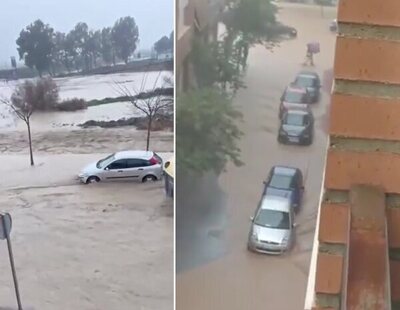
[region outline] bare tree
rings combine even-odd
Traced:
[[[12,94],[11,99],[0,99],[0,103],[4,104],[10,112],[12,112],[27,125],[29,144],[30,158],[30,162],[33,167],[34,164],[31,131],[31,117],[34,112],[38,110],[50,110],[54,108],[57,103],[59,97],[58,88],[55,82],[48,78],[45,78],[34,81],[26,81],[22,84],[18,85]]]
[[[17,115],[17,117],[24,121],[27,127],[28,132],[28,136],[30,156],[30,162],[31,166],[34,166],[34,162],[32,145],[31,128],[31,117],[35,110],[33,105],[32,105],[25,101],[21,100],[12,99],[10,100],[4,99],[0,99],[0,102],[5,105]]]
[[[151,133],[153,122],[156,118],[173,112],[173,101],[172,97],[166,97],[162,91],[165,86],[171,83],[171,79],[165,78],[162,87],[157,87],[159,81],[162,73],[160,70],[151,88],[147,88],[148,80],[148,72],[144,73],[141,83],[139,88],[135,87],[131,90],[126,86],[121,83],[115,83],[117,92],[122,96],[127,97],[137,111],[141,112],[146,116],[147,124],[147,130],[146,149],[148,152],[150,144]]]

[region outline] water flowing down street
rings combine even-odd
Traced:
[[[245,81],[246,87],[238,92],[234,102],[243,115],[240,127],[244,134],[240,142],[242,152],[241,159],[245,164],[241,167],[228,166],[227,172],[218,177],[208,176],[201,180],[185,181],[183,186],[178,180],[177,207],[177,309],[218,309],[241,310],[245,309],[298,310],[303,308],[323,171],[327,141],[328,111],[331,87],[329,78],[333,63],[335,35],[329,31],[329,23],[336,15],[335,9],[325,8],[322,16],[320,7],[294,4],[280,4],[282,8],[278,16],[281,21],[298,29],[298,38],[280,43],[272,52],[259,45],[250,50]],[[250,224],[249,217],[253,215],[262,191],[262,183],[271,167],[278,164],[293,166],[302,169],[305,179],[305,195],[302,208],[297,217],[296,244],[293,250],[282,257],[272,257],[248,252],[246,246]],[[321,100],[312,107],[315,119],[315,135],[313,144],[308,147],[279,145],[277,141],[279,99],[282,92],[300,70],[305,69],[302,65],[306,51],[306,44],[311,41],[319,41],[322,52],[315,57],[315,69],[320,75],[323,85]]]

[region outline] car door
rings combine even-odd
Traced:
[[[126,178],[127,163],[126,159],[119,159],[109,164],[105,169],[105,179],[109,181],[121,180],[122,179]]]
[[[146,169],[149,165],[148,161],[141,159],[133,158],[129,158],[131,159],[127,159],[127,175],[132,179],[137,179],[141,180],[145,175],[146,173]]]

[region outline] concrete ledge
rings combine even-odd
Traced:
[[[352,23],[338,23],[338,31],[340,36],[350,37],[357,38],[376,39],[387,40],[400,41],[400,28],[391,26],[379,26],[379,27],[371,25]]]
[[[400,141],[391,141],[375,139],[356,138],[346,137],[330,136],[330,145],[331,149],[338,151],[347,151],[368,153],[375,152],[383,152],[395,154],[400,154]]]
[[[393,99],[398,99],[400,96],[400,85],[385,83],[374,82],[366,81],[354,81],[350,80],[336,79],[333,86],[333,93],[338,93],[342,94],[374,97]]]
[[[326,189],[324,193],[323,202],[326,203],[331,203],[344,204],[348,202],[349,202],[349,191],[343,190],[338,190]]]

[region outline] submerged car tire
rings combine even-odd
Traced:
[[[157,181],[157,177],[153,175],[147,175],[142,178],[142,183],[144,183],[148,181],[153,181],[153,182]]]
[[[91,176],[87,179],[86,184],[89,184],[96,183],[100,182],[100,178],[96,176]]]

